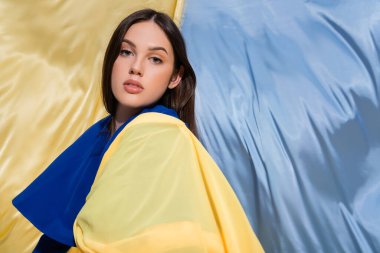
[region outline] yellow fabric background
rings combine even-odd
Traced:
[[[12,206],[11,200],[45,169],[50,162],[82,133],[86,128],[105,115],[100,98],[100,78],[103,55],[110,37],[119,22],[131,12],[144,7],[150,7],[167,13],[179,23],[184,2],[183,0],[131,1],[133,0],[93,1],[25,1],[5,0],[0,3],[0,150],[0,253],[15,252],[31,252],[41,234]]]
[[[138,116],[123,129],[110,146],[103,158],[92,188],[86,199],[86,203],[78,215],[74,225],[74,234],[77,245],[84,252],[101,252],[116,253],[120,252],[153,253],[255,253],[263,251],[235,194],[219,168],[202,145],[181,120],[158,113],[145,113]]]

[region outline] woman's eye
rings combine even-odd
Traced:
[[[162,60],[160,58],[156,57],[151,57],[150,59],[153,63],[158,64],[162,63]]]
[[[124,49],[120,50],[120,55],[128,56],[133,54],[132,53],[130,50],[129,50]]]

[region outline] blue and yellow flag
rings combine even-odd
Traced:
[[[31,252],[41,234],[11,206],[11,200],[35,178],[66,147],[71,143],[90,125],[105,115],[99,96],[101,64],[106,44],[115,26],[129,13],[142,7],[149,7],[164,11],[181,23],[191,62],[197,74],[196,111],[201,140],[223,171],[236,193],[260,241],[267,252],[380,252],[380,164],[380,24],[380,4],[377,0],[359,1],[288,1],[230,0],[211,1],[193,0],[185,2],[172,1],[123,1],[80,3],[66,1],[62,3],[29,3],[22,1],[7,1],[0,3],[0,61],[1,163],[0,192],[0,252]]]

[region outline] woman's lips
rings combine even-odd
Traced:
[[[142,86],[139,82],[135,80],[130,79],[125,82],[124,82],[123,86],[125,91],[131,94],[137,94],[143,91],[144,88]]]

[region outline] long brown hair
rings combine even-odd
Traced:
[[[161,98],[158,103],[175,110],[181,120],[188,124],[190,130],[197,136],[194,107],[195,97],[196,77],[193,69],[188,60],[184,40],[178,28],[169,16],[164,13],[149,9],[144,9],[133,13],[128,16],[118,25],[111,38],[106,51],[103,64],[102,77],[102,91],[103,101],[106,109],[113,117],[115,115],[118,102],[112,93],[111,82],[112,69],[115,61],[120,51],[121,44],[127,30],[134,24],[145,21],[153,21],[163,30],[170,42],[174,52],[174,73],[178,73],[181,67],[183,68],[181,83],[172,89],[167,89]]]

